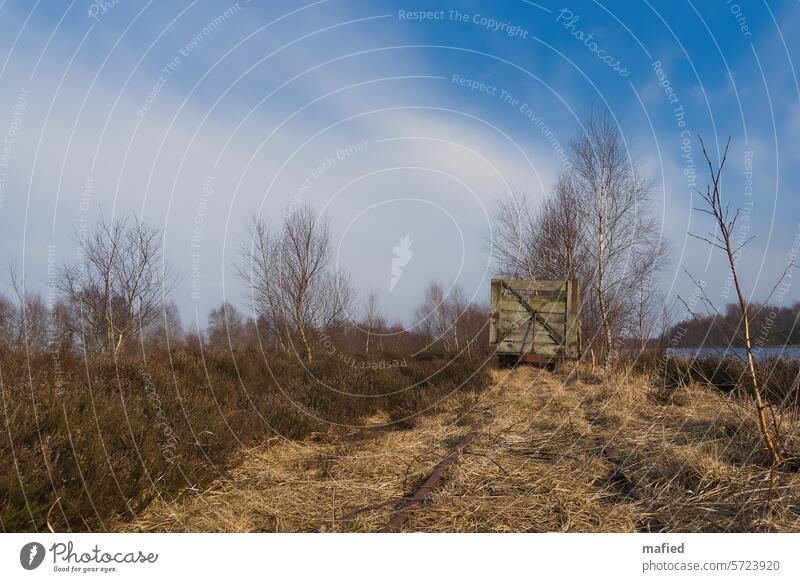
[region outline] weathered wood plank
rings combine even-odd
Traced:
[[[489,344],[495,344],[498,340],[498,324],[501,319],[499,303],[501,299],[501,292],[500,283],[497,284],[493,281],[490,288],[490,314],[489,337]]]
[[[548,357],[578,357],[580,348],[579,323],[579,298],[575,281],[538,281],[493,279],[491,285],[490,343],[496,346],[497,353],[505,355],[536,354]]]
[[[579,312],[580,308],[580,300],[579,287],[576,280],[572,279],[569,283],[569,288],[566,317],[567,333],[568,337],[567,346],[567,352],[570,357],[576,358],[580,357],[580,316]]]
[[[536,281],[517,279],[492,279],[492,285],[503,286],[501,285],[506,284],[519,292],[527,291],[566,291],[566,281]]]
[[[496,326],[498,334],[502,330],[509,330],[526,324],[532,317],[526,312],[518,312],[514,314],[507,312],[503,312],[502,316],[498,321]],[[540,314],[543,320],[547,322],[550,326],[556,327],[558,329],[564,329],[567,317],[564,313],[555,313],[553,314]]]
[[[526,301],[532,309],[542,314],[551,313],[566,313],[567,308],[566,301],[555,302],[545,299],[533,298]],[[510,311],[514,312],[518,311],[527,312],[524,306],[515,298],[503,298],[499,304],[499,308],[503,311]]]
[[[527,298],[539,298],[552,301],[566,301],[566,292],[562,290],[556,291],[526,290],[521,290],[505,288],[502,294],[503,298],[511,298],[517,295]]]
[[[553,356],[557,355],[560,351],[559,347],[552,344],[532,344],[528,341],[524,347],[524,351],[520,351],[520,343],[500,342],[498,345],[497,352],[504,355],[518,355],[522,353],[533,353],[542,355]]]
[[[522,344],[523,338],[528,343],[532,341],[537,344],[546,344],[554,346],[560,345],[555,342],[547,332],[543,331],[531,331],[526,339],[524,331],[516,331],[503,337],[501,341],[508,343]]]

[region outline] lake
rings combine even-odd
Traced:
[[[678,358],[684,359],[701,358],[717,358],[721,357],[734,358],[746,358],[746,352],[744,347],[722,347],[718,348],[710,347],[701,347],[697,348],[680,348],[671,350],[671,354]],[[800,346],[788,346],[786,347],[766,347],[754,349],[754,356],[760,360],[776,357],[794,360],[800,359]]]

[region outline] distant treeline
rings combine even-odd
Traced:
[[[742,317],[738,305],[730,304],[718,315],[695,315],[671,327],[661,339],[675,347],[719,347],[731,345],[737,347],[744,346],[741,331]],[[750,306],[751,320],[751,337],[755,347],[800,345],[800,327],[797,322],[800,317],[800,301],[789,307],[781,307],[763,304],[754,304]]]

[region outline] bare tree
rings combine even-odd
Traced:
[[[386,324],[381,315],[377,295],[375,289],[370,289],[366,297],[364,305],[364,318],[363,327],[365,331],[366,338],[365,345],[365,353],[369,353],[370,340],[376,327],[381,327]]]
[[[489,310],[487,305],[483,305],[472,302],[465,307],[459,316],[459,328],[462,338],[461,344],[465,346],[468,355],[472,356],[474,350],[488,345],[488,320]]]
[[[48,328],[50,321],[49,312],[45,303],[40,294],[33,294],[28,292],[25,282],[11,264],[8,268],[8,282],[17,298],[17,306],[10,311],[10,336],[15,346],[22,347],[31,351],[45,351],[48,347]]]
[[[536,268],[537,278],[546,279],[576,279],[587,280],[592,271],[585,248],[580,219],[579,199],[573,183],[568,172],[561,172],[550,196],[544,200],[540,209],[536,214],[533,232],[534,240],[532,246],[536,253]]]
[[[238,269],[240,275],[247,282],[257,316],[268,319],[277,333],[283,332],[287,349],[294,337],[300,342],[306,359],[312,360],[313,331],[326,329],[342,321],[353,300],[353,294],[347,273],[331,266],[330,228],[328,222],[317,214],[310,205],[292,207],[285,216],[280,231],[274,235],[262,219],[254,219],[250,231],[252,241],[243,247],[243,257]]]
[[[178,307],[174,301],[170,301],[162,304],[158,316],[143,337],[143,341],[154,350],[165,350],[171,347],[182,344],[185,338],[185,335]]]
[[[718,231],[704,236],[691,235],[724,252],[729,266],[741,313],[741,323],[737,332],[741,337],[746,353],[746,362],[747,378],[752,396],[755,401],[758,425],[768,452],[775,467],[783,460],[776,444],[777,430],[774,424],[774,412],[762,393],[762,388],[756,373],[750,329],[751,316],[748,302],[745,297],[737,268],[738,258],[742,249],[751,239],[747,239],[738,244],[733,242],[733,235],[740,212],[738,208],[731,217],[729,205],[723,202],[720,190],[720,180],[727,157],[730,139],[726,143],[719,165],[715,167],[700,136],[701,148],[708,166],[711,183],[707,185],[706,191],[696,190],[707,206],[697,210],[712,217]],[[773,421],[772,430],[768,423],[767,414],[768,410]]]
[[[445,337],[448,330],[445,304],[445,295],[444,290],[438,282],[433,281],[427,286],[422,302],[415,308],[415,321],[418,322],[418,328],[425,337],[428,343],[432,344],[441,341],[447,351],[449,344]]]
[[[278,347],[288,351],[290,344],[288,320],[284,316],[284,309],[281,304],[280,290],[277,284],[277,267],[279,260],[279,238],[271,233],[265,221],[254,216],[249,226],[249,241],[243,242],[240,249],[241,258],[237,268],[238,276],[247,284],[253,315],[261,324],[259,329],[272,334]]]
[[[583,235],[578,208],[579,201],[567,172],[559,176],[551,195],[546,198],[538,208],[533,209],[527,195],[521,191],[512,192],[497,202],[492,218],[491,238],[487,237],[499,274],[508,278],[539,279],[566,279],[578,276],[579,271],[587,272],[586,254],[582,240]]]
[[[14,347],[15,334],[14,330],[15,328],[16,310],[12,302],[4,296],[0,296],[0,352],[10,350]]]
[[[415,319],[418,323],[419,330],[428,345],[439,344],[447,353],[465,351],[470,354],[486,321],[487,310],[467,301],[460,287],[454,286],[447,294],[439,282],[433,281],[427,286],[422,302],[415,308]]]
[[[486,246],[492,253],[492,258],[496,263],[498,272],[503,276],[509,278],[536,278],[538,259],[535,215],[530,205],[528,197],[523,191],[514,191],[497,201],[491,220],[492,228],[490,235],[486,237]]]
[[[178,276],[163,258],[160,229],[146,224],[131,214],[108,220],[101,216],[95,230],[87,237],[77,239],[83,261],[74,265],[60,267],[58,287],[71,301],[80,314],[80,329],[86,348],[118,354],[132,334],[143,332],[158,318],[161,304],[178,283]]]
[[[650,185],[632,166],[620,132],[608,114],[591,113],[585,125],[585,131],[572,143],[565,170],[559,175],[551,194],[534,210],[524,194],[514,193],[498,202],[492,219],[493,255],[499,274],[511,278],[542,279],[576,279],[582,290],[582,335],[590,345],[598,341],[608,364],[612,358],[614,342],[634,327],[637,306],[642,317],[640,331],[644,333],[651,306],[642,289],[654,281],[654,275],[664,263],[667,249],[659,235],[658,222],[652,212]]]
[[[233,351],[237,351],[245,349],[248,343],[248,332],[249,322],[230,302],[225,302],[217,309],[211,309],[208,318],[207,335],[210,348],[216,350],[227,349]]]
[[[584,124],[585,130],[571,145],[569,160],[569,187],[575,194],[586,252],[594,269],[594,290],[602,322],[607,365],[613,355],[614,338],[619,331],[615,315],[626,303],[631,291],[646,280],[663,265],[666,249],[659,235],[658,222],[650,211],[651,201],[650,182],[639,174],[632,165],[620,131],[607,112],[599,113],[593,111]]]
[[[628,322],[631,336],[636,339],[639,351],[643,352],[646,348],[649,339],[660,336],[665,326],[664,318],[667,317],[666,299],[652,276],[647,276],[633,289],[629,299],[630,306]]]

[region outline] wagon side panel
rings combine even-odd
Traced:
[[[493,279],[491,285],[490,344],[496,347],[498,355],[513,356],[534,356],[545,359],[577,357],[579,350],[579,338],[577,330],[579,326],[577,286],[574,281],[546,281]]]

